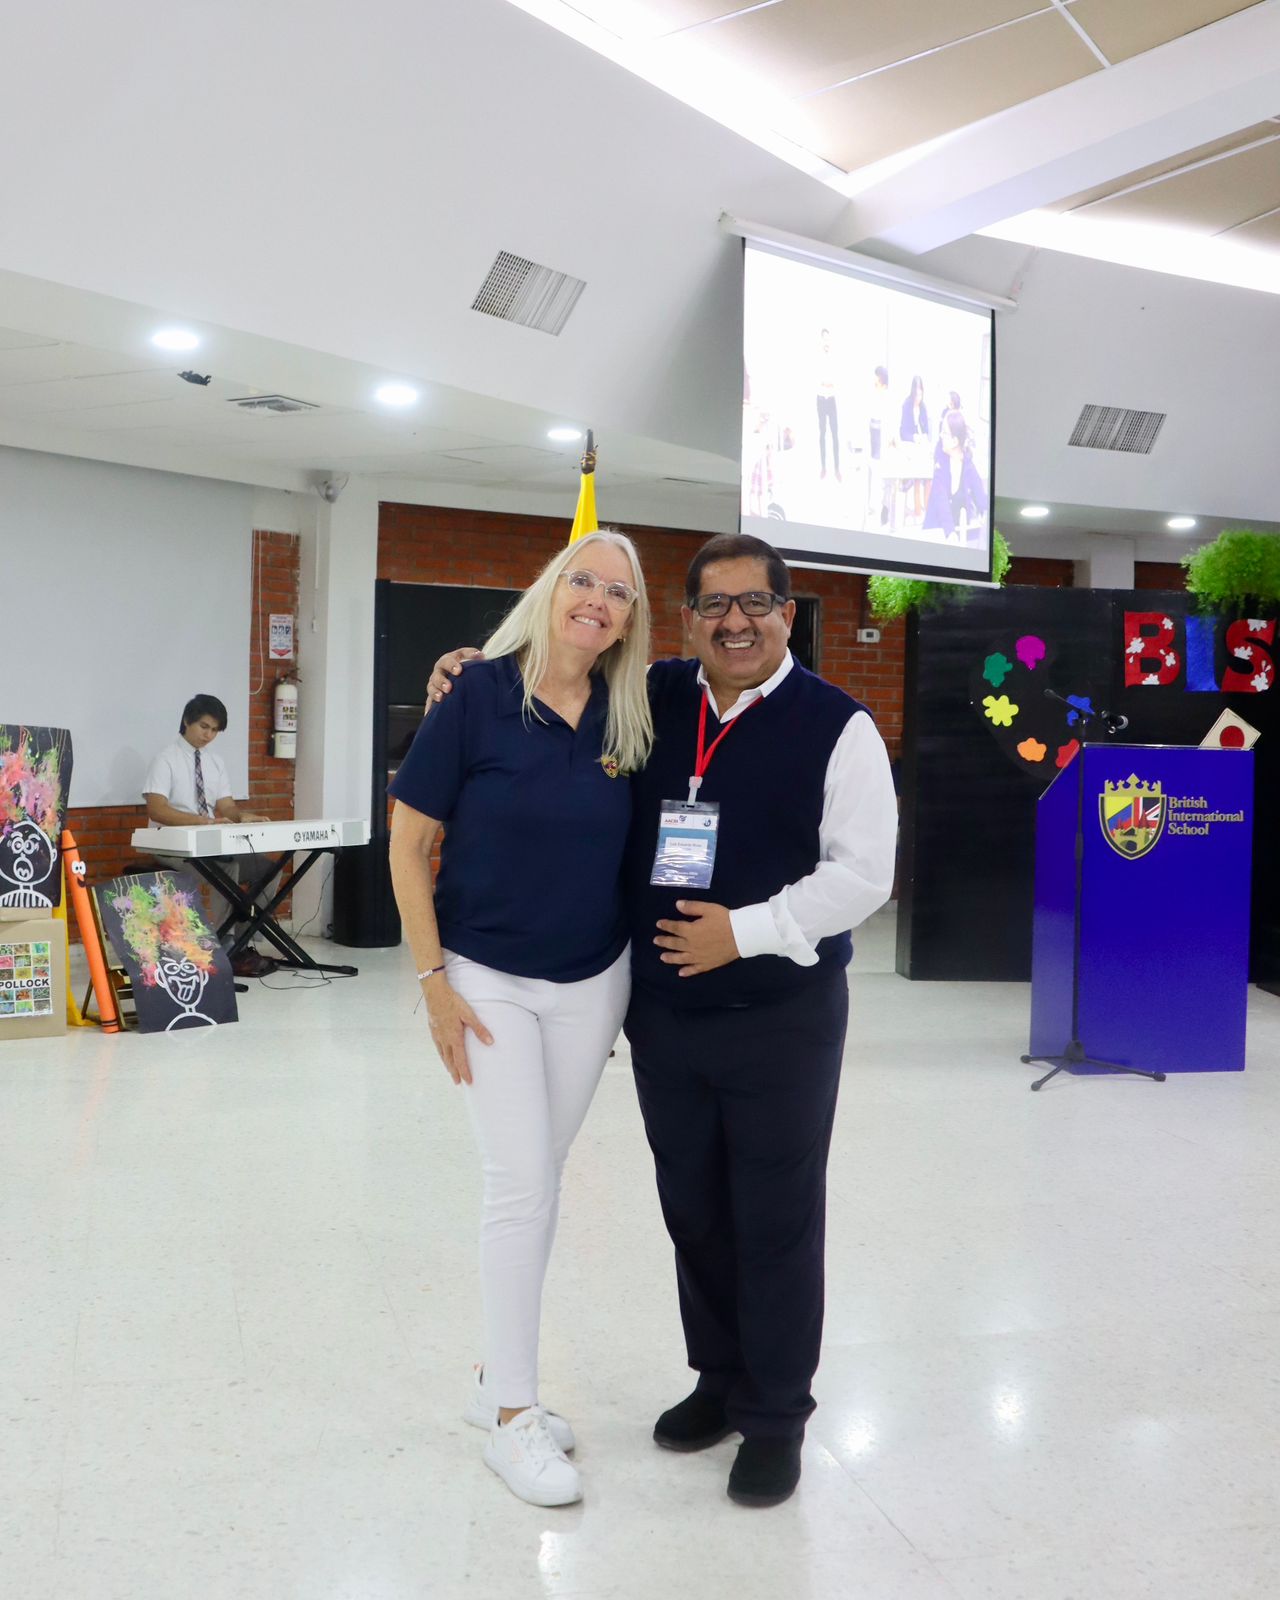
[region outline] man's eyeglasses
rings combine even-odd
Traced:
[[[690,607],[705,621],[726,617],[736,601],[745,616],[756,617],[768,615],[776,605],[786,604],[785,597],[769,591],[751,591],[736,595],[718,593],[703,594],[689,600]]]
[[[596,588],[603,588],[606,602],[611,609],[626,610],[637,600],[638,591],[627,583],[619,581],[606,581],[599,578],[593,573],[583,570],[567,571],[562,574],[570,589],[581,596],[594,595]]]

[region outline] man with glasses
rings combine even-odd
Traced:
[[[633,990],[625,1027],[665,1220],[675,1246],[680,1305],[690,1366],[700,1374],[694,1392],[657,1419],[654,1440],[672,1451],[701,1451],[737,1430],[744,1436],[729,1481],[729,1495],[743,1505],[770,1506],[787,1499],[799,1481],[801,1448],[820,1348],[824,1300],[825,1175],[847,1022],[850,931],[889,899],[894,869],[896,805],[886,749],[867,709],[795,662],[788,647],[795,610],[787,565],[772,547],[751,535],[725,534],[702,545],[689,568],[682,617],[697,659],[654,662],[647,678],[657,740],[648,763],[633,776],[633,820],[624,885],[631,935]],[[446,692],[457,656],[442,658],[430,682],[433,699]]]
[[[694,1393],[659,1417],[653,1437],[672,1451],[700,1451],[738,1430],[744,1436],[728,1483],[731,1498],[748,1505],[776,1505],[794,1491],[821,1341],[826,1167],[846,1028],[851,931],[889,898],[893,875],[897,808],[885,746],[866,708],[796,663],[787,647],[795,611],[787,565],[769,545],[751,535],[729,534],[710,539],[690,564],[682,616],[698,660],[655,662],[648,676],[657,740],[648,764],[633,779],[634,813],[626,893],[632,932],[633,994],[625,1027],[665,1219],[675,1247],[680,1305],[690,1364],[700,1375]],[[663,846],[697,830],[715,840],[710,862],[698,855],[683,887],[671,887]]]

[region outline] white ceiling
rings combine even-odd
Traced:
[[[981,124],[958,134],[950,151],[918,151],[896,177],[878,170],[833,187],[829,168],[781,157],[697,110],[506,0],[367,0],[356,25],[346,0],[116,0],[48,0],[7,20],[12,71],[0,109],[0,139],[22,153],[0,184],[0,442],[294,488],[341,471],[373,476],[383,496],[570,512],[579,446],[548,443],[553,423],[596,427],[602,515],[715,529],[733,523],[740,390],[738,246],[716,226],[723,210],[813,237],[849,242],[1019,300],[999,328],[1000,486],[1005,493],[1160,516],[1175,509],[1249,519],[1273,514],[1274,390],[1265,353],[1278,347],[1280,297],[1109,266],[967,235],[1049,193],[1072,194],[1218,134],[1231,94],[1242,124],[1280,108],[1280,56],[1245,60],[1280,19],[1280,0],[1267,0],[1192,38],[1219,38],[1195,75],[1181,56],[1146,86],[1104,84],[1163,52],[1096,74],[1088,142],[1063,89],[1015,111],[1017,138]],[[585,279],[588,287],[558,338],[484,317],[469,306],[497,251],[510,250]],[[1064,445],[1070,422],[1085,401],[1167,408],[1171,416],[1153,458],[1093,461]],[[314,415],[243,417],[226,400],[253,392],[282,392],[321,406]],[[206,341],[191,357],[159,357],[146,341],[159,321],[191,323]],[[389,415],[370,396],[386,378],[412,380],[424,393],[413,413]],[[214,375],[207,390],[177,380],[185,364]]]

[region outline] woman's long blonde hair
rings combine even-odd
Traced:
[[[603,674],[610,693],[603,754],[616,760],[623,772],[632,772],[645,764],[653,744],[653,727],[646,682],[650,645],[650,610],[640,558],[631,540],[616,530],[604,529],[587,535],[566,547],[549,561],[484,645],[485,658],[516,655],[524,681],[523,705],[526,716],[534,714],[534,693],[546,671],[550,655],[553,601],[562,573],[589,566],[591,545],[603,542],[621,549],[629,560],[636,595],[627,631],[599,656],[591,671]]]

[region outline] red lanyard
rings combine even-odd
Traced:
[[[696,799],[706,771],[717,748],[745,713],[759,701],[754,701],[734,718],[725,723],[709,748],[705,748],[705,741],[708,705],[708,693],[704,690],[700,711],[698,731],[698,744],[694,775],[690,778],[688,803],[692,804]]]

